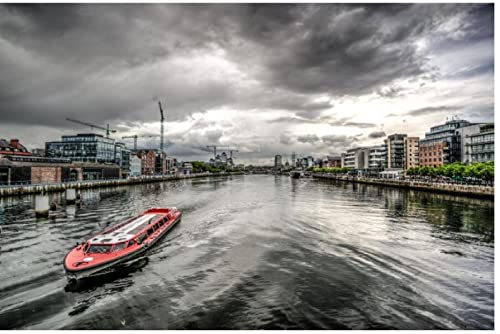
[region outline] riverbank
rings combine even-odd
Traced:
[[[122,186],[135,184],[159,182],[171,181],[196,178],[225,176],[236,175],[241,175],[245,173],[241,172],[234,172],[232,173],[228,173],[206,174],[206,173],[186,175],[172,175],[158,176],[124,179],[103,180],[83,181],[49,184],[41,184],[29,185],[0,187],[0,197],[15,196],[30,194],[65,191],[67,189],[82,189],[104,187]]]
[[[426,182],[415,180],[399,180],[374,178],[351,176],[340,176],[326,173],[322,174],[313,174],[313,178],[322,179],[336,180],[350,182],[369,184],[418,190],[459,195],[494,199],[494,187],[474,185],[469,185],[445,183]]]

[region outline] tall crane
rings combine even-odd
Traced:
[[[160,152],[163,153],[164,143],[164,115],[160,100],[158,103],[160,111],[161,118],[161,122],[160,147]]]
[[[238,153],[236,152],[240,152],[238,150],[234,149],[228,149],[229,153],[230,151],[230,157],[232,161],[233,156],[233,152]]]
[[[71,122],[83,125],[89,126],[89,127],[98,129],[106,131],[106,137],[109,138],[110,133],[114,133],[117,131],[113,129],[110,129],[109,125],[108,123],[106,128],[100,126],[85,122],[69,118],[66,118],[66,120]]]
[[[217,153],[216,155],[217,149],[217,148],[228,147],[226,146],[221,146],[209,145],[205,147],[208,149],[213,149],[214,154],[214,158],[215,160]]]
[[[141,138],[145,137],[149,138],[156,137],[160,137],[160,135],[140,135],[142,136],[136,135],[132,135],[128,136],[123,136],[122,139],[134,138],[134,151],[138,150],[137,149],[137,140],[140,136]]]

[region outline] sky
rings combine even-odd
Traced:
[[[114,139],[129,135],[154,135],[160,133],[159,100],[166,115],[165,138],[167,154],[182,160],[209,160],[206,145],[226,145],[239,151],[234,154],[236,163],[271,164],[274,155],[281,154],[286,162],[294,151],[299,156],[311,155],[316,158],[339,154],[353,147],[382,144],[387,134],[400,133],[423,137],[426,131],[454,116],[474,122],[494,121],[494,9],[492,4],[423,4],[74,4],[0,5],[0,138],[17,138],[30,149],[43,148],[46,141],[59,140],[62,135],[92,132],[91,128],[65,121],[68,117],[115,129]],[[159,138],[139,138],[138,147],[158,148]],[[124,139],[130,147],[134,142]]]

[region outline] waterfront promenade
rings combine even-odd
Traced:
[[[338,175],[326,173],[315,173],[312,178],[335,180],[360,183],[394,187],[411,189],[434,192],[437,193],[444,193],[468,196],[487,198],[494,199],[494,187],[490,186],[474,185],[447,183],[429,182],[420,180],[408,179],[399,180],[397,179],[391,179],[375,178],[356,176]]]
[[[174,175],[152,176],[143,176],[134,178],[124,179],[89,180],[68,182],[60,183],[40,184],[14,185],[0,186],[0,197],[11,196],[16,196],[30,194],[53,192],[63,191],[67,189],[82,189],[120,186],[146,183],[170,181],[205,177],[237,175],[244,174],[241,172],[233,172],[231,173],[202,173],[186,175]]]

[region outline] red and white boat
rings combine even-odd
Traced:
[[[175,224],[181,220],[182,215],[180,211],[175,208],[150,208],[141,214],[109,228],[93,237],[85,242],[78,245],[67,254],[64,260],[64,266],[69,280],[82,278],[97,275],[108,272],[111,268],[126,262],[141,255],[154,244],[172,228]]]

